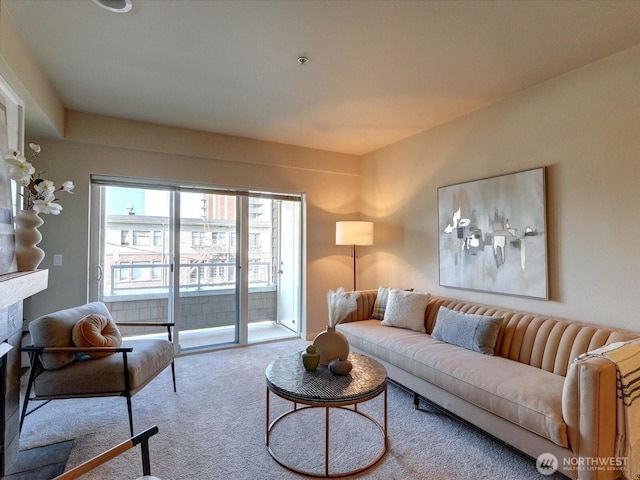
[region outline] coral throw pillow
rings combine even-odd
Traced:
[[[119,347],[122,343],[122,337],[117,326],[113,321],[102,315],[92,314],[86,316],[76,323],[72,331],[72,339],[74,344],[78,347]],[[88,352],[84,352],[95,358],[104,357],[110,355],[111,353],[98,352],[94,353]]]

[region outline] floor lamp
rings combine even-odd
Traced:
[[[352,252],[353,258],[353,291],[357,291],[356,284],[356,261],[357,257],[356,246],[368,246],[373,245],[373,223],[364,221],[340,221],[336,223],[336,245],[351,245],[353,248]]]

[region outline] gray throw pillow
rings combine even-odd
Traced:
[[[503,317],[486,316],[474,314],[470,314],[452,310],[441,306],[439,309],[434,329],[432,333],[433,338],[484,354],[493,355],[495,346],[500,328],[503,322]]]

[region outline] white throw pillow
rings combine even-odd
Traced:
[[[425,329],[424,318],[430,294],[392,289],[389,293],[383,320],[380,325],[409,329],[425,333]]]

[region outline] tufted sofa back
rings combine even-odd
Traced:
[[[429,300],[425,316],[425,325],[427,333],[432,334],[439,308],[443,306],[450,309],[468,313],[503,317],[504,321],[499,333],[494,351],[496,355],[533,366],[565,377],[570,365],[574,358],[581,354],[610,343],[640,338],[640,332],[633,332],[615,328],[605,327],[564,319],[456,300],[432,295]],[[359,292],[358,309],[344,321],[353,321],[371,318],[377,293],[376,289]]]

